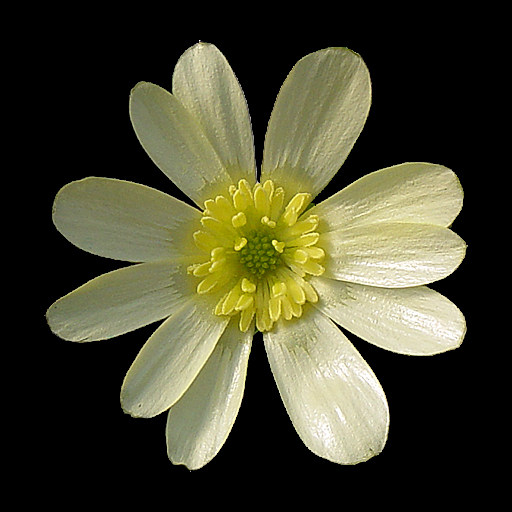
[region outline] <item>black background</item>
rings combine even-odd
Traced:
[[[67,482],[87,482],[87,488],[112,490],[112,475],[119,475],[122,488],[148,490],[160,478],[174,485],[189,478],[201,483],[222,475],[224,484],[246,478],[248,485],[282,485],[285,480],[291,481],[297,493],[305,481],[315,488],[326,484],[318,479],[334,478],[350,497],[353,490],[342,482],[376,482],[385,474],[414,482],[414,473],[429,467],[443,468],[444,476],[432,475],[432,481],[445,480],[467,457],[467,427],[474,410],[473,396],[478,382],[470,361],[480,350],[481,338],[473,328],[472,303],[467,284],[471,277],[467,260],[472,258],[467,204],[473,199],[466,192],[466,205],[452,227],[469,245],[468,256],[458,271],[432,287],[447,296],[466,314],[469,331],[460,349],[432,357],[411,357],[384,351],[348,334],[381,382],[388,399],[391,419],[388,443],[381,455],[354,467],[337,466],[312,454],[300,441],[284,409],[267,362],[261,338],[255,338],[249,364],[245,394],[236,423],[226,443],[217,456],[201,470],[191,473],[184,466],[173,466],[167,459],[165,443],[166,413],[152,419],[133,419],[120,410],[119,393],[124,374],[156,324],[110,340],[77,344],[56,338],[45,325],[44,312],[52,302],[95,276],[125,265],[80,251],[64,239],[53,226],[51,216],[53,197],[64,184],[90,175],[137,181],[182,198],[171,182],[153,164],[136,139],[128,115],[129,90],[139,81],[150,81],[170,90],[174,64],[182,53],[200,39],[216,44],[228,59],[240,82],[249,106],[259,167],[267,123],[279,88],[294,63],[308,53],[329,46],[347,46],[362,55],[370,71],[373,93],[372,105],[367,123],[348,159],[325,192],[325,197],[374,170],[409,161],[435,162],[454,169],[464,187],[475,170],[469,165],[467,131],[472,118],[467,108],[468,96],[461,93],[468,83],[467,56],[460,40],[432,37],[427,41],[411,30],[391,43],[385,31],[370,40],[363,28],[357,37],[347,37],[342,30],[316,36],[303,32],[275,41],[266,29],[249,33],[185,30],[185,36],[173,31],[160,38],[150,32],[141,37],[137,30],[119,37],[110,25],[102,25],[100,16],[97,24],[77,35],[68,30],[49,47],[44,99],[47,115],[59,126],[46,147],[45,187],[40,193],[44,208],[39,212],[44,234],[44,269],[38,283],[44,299],[39,309],[41,332],[38,342],[42,354],[37,388],[47,399],[35,404],[42,444],[37,457],[54,463]]]

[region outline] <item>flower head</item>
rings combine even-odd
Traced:
[[[425,163],[406,163],[370,173],[317,205],[311,203],[342,165],[362,129],[369,109],[371,94],[369,73],[360,56],[344,48],[330,48],[307,55],[295,65],[281,88],[268,127],[259,181],[256,169],[249,114],[241,89],[225,57],[211,44],[199,43],[185,52],[174,70],[172,94],[151,83],[139,83],[130,94],[130,116],[139,141],[158,167],[197,205],[193,207],[154,189],[134,183],[106,178],[89,178],[66,185],[55,198],[54,223],[73,244],[92,253],[137,264],[102,275],[55,302],[46,313],[50,327],[58,336],[78,342],[110,338],[159,320],[165,320],[145,344],[126,375],[121,392],[122,407],[133,416],[152,417],[168,409],[167,442],[170,459],[197,469],[212,459],[226,440],[240,406],[254,330],[262,331],[269,362],[285,406],[301,439],[314,453],[338,463],[355,464],[380,453],[386,441],[390,417],[384,392],[373,372],[335,323],[372,343],[394,352],[419,355],[440,353],[460,346],[465,332],[464,317],[450,301],[425,285],[450,275],[464,258],[465,244],[449,227],[462,208],[462,190],[454,173],[443,166]]]

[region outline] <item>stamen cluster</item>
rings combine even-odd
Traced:
[[[202,229],[193,234],[196,245],[207,254],[208,261],[190,266],[188,272],[201,279],[197,287],[198,294],[215,293],[220,296],[215,309],[217,315],[240,315],[239,326],[242,331],[247,331],[255,318],[256,326],[260,331],[270,330],[279,318],[290,319],[302,316],[302,307],[307,302],[317,302],[318,296],[308,281],[310,275],[322,275],[325,269],[320,263],[326,254],[317,244],[320,235],[315,231],[319,223],[318,215],[302,215],[311,200],[310,194],[298,193],[285,205],[285,191],[269,180],[263,184],[257,183],[252,188],[246,180],[240,180],[237,186],[229,186],[229,198],[222,195],[204,202],[205,207],[201,221]]]

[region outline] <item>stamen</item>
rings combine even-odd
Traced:
[[[238,188],[233,195],[233,203],[235,207],[236,210],[240,212],[245,211],[249,204],[249,201],[247,197],[246,197]]]
[[[315,259],[322,260],[325,256],[325,251],[322,249],[318,247],[308,247],[304,249],[308,254],[310,258]]]
[[[246,225],[247,221],[245,214],[243,212],[239,212],[239,213],[233,216],[231,220],[232,222],[233,227],[238,228],[239,228]]]
[[[294,251],[293,256],[294,260],[298,263],[305,264],[308,260],[308,254],[304,251],[299,249]]]
[[[198,286],[197,287],[197,292],[198,294],[202,294],[206,293],[210,291],[218,284],[219,280],[218,274],[210,274],[210,275],[200,282]]]
[[[237,285],[230,291],[224,301],[222,309],[222,314],[227,315],[231,313],[234,309],[237,304],[240,297],[240,291]]]
[[[291,303],[288,297],[284,296],[281,300],[281,304],[282,314],[284,316],[285,320],[291,320],[293,316],[293,312]]]
[[[256,285],[250,281],[246,278],[243,278],[241,286],[243,291],[247,293],[254,293],[256,290]]]
[[[323,266],[316,262],[311,260],[309,260],[305,263],[301,265],[304,271],[308,274],[315,276],[320,276],[325,272],[325,268]]]
[[[242,237],[242,238],[237,237],[235,240],[235,244],[234,247],[235,251],[239,251],[245,247],[247,243],[247,239]]]
[[[199,277],[205,276],[209,274],[210,273],[210,269],[211,263],[207,262],[202,264],[198,264],[193,270],[193,275]]]
[[[283,216],[283,220],[288,226],[292,226],[296,223],[299,216],[305,208],[311,199],[311,195],[307,193],[298,193],[292,198],[286,207]]]
[[[193,234],[194,240],[198,248],[207,252],[210,252],[212,248],[218,245],[216,240],[211,234],[204,231],[198,231]]]
[[[234,213],[233,208],[230,202],[223,196],[218,196],[213,200],[208,200],[204,202],[205,208],[205,213],[223,222],[229,221],[230,216]]]
[[[240,316],[239,327],[242,332],[246,332],[248,331],[253,319],[255,315],[255,310],[254,306],[242,310],[240,314]]]
[[[245,309],[247,309],[253,305],[254,299],[252,295],[247,294],[243,294],[239,299],[235,307],[236,310],[241,311]]]
[[[272,293],[274,297],[279,297],[284,296],[287,290],[287,286],[286,286],[285,282],[278,282],[273,285],[272,289]]]
[[[242,194],[247,198],[251,200],[252,200],[252,195],[251,188],[247,180],[243,179],[239,181],[239,189]]]
[[[222,258],[226,253],[226,249],[223,247],[215,247],[211,252],[211,259],[215,261],[216,260]]]
[[[274,192],[270,210],[270,218],[276,222],[281,213],[283,208],[285,196],[284,190],[282,187],[278,187]]]
[[[293,226],[286,230],[286,240],[297,237],[315,230],[317,228],[319,220],[318,216],[314,215],[311,215],[306,219],[298,222]]]
[[[287,242],[288,247],[305,247],[313,245],[317,243],[319,239],[319,234],[315,232],[316,233],[312,233],[304,234],[297,238],[291,241]]]
[[[276,223],[274,221],[270,220],[268,216],[263,216],[261,219],[261,223],[271,228],[275,228],[276,227]]]
[[[281,302],[278,298],[274,297],[271,297],[269,301],[269,315],[272,321],[275,322],[278,320],[281,314]]]
[[[218,259],[212,262],[210,267],[209,272],[212,273],[220,270],[224,265],[226,261],[225,257],[221,259]]]
[[[263,185],[263,188],[267,194],[269,201],[272,201],[272,199],[274,191],[274,184],[271,180],[267,180]]]
[[[284,242],[280,242],[276,240],[272,240],[272,244],[277,252],[282,253],[283,253],[285,247],[285,243]]]

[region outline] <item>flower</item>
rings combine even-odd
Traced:
[[[159,320],[164,320],[145,344],[126,374],[121,393],[122,408],[135,417],[152,417],[169,409],[166,436],[170,460],[196,470],[211,460],[225,442],[240,407],[253,332],[261,331],[275,381],[292,423],[306,446],[317,455],[341,464],[359,463],[382,451],[387,438],[389,415],[385,394],[371,369],[336,324],[380,347],[403,354],[420,355],[435,354],[459,347],[465,333],[465,318],[449,300],[425,285],[446,277],[456,269],[465,255],[465,244],[449,227],[462,208],[462,190],[455,174],[444,166],[425,163],[405,163],[370,173],[318,204],[311,203],[342,165],[362,129],[369,110],[371,94],[369,72],[360,56],[345,48],[330,48],[307,55],[296,64],[281,87],[268,127],[260,178],[257,182],[251,124],[242,91],[225,57],[212,44],[198,43],[183,54],[174,70],[172,94],[151,83],[137,83],[130,96],[130,115],[137,137],[153,161],[199,208],[195,208],[157,190],[133,182],[91,177],[65,185],[55,199],[53,218],[57,229],[76,246],[97,255],[137,263],[97,277],[54,303],[46,315],[52,331],[64,339],[81,342],[111,338]]]

